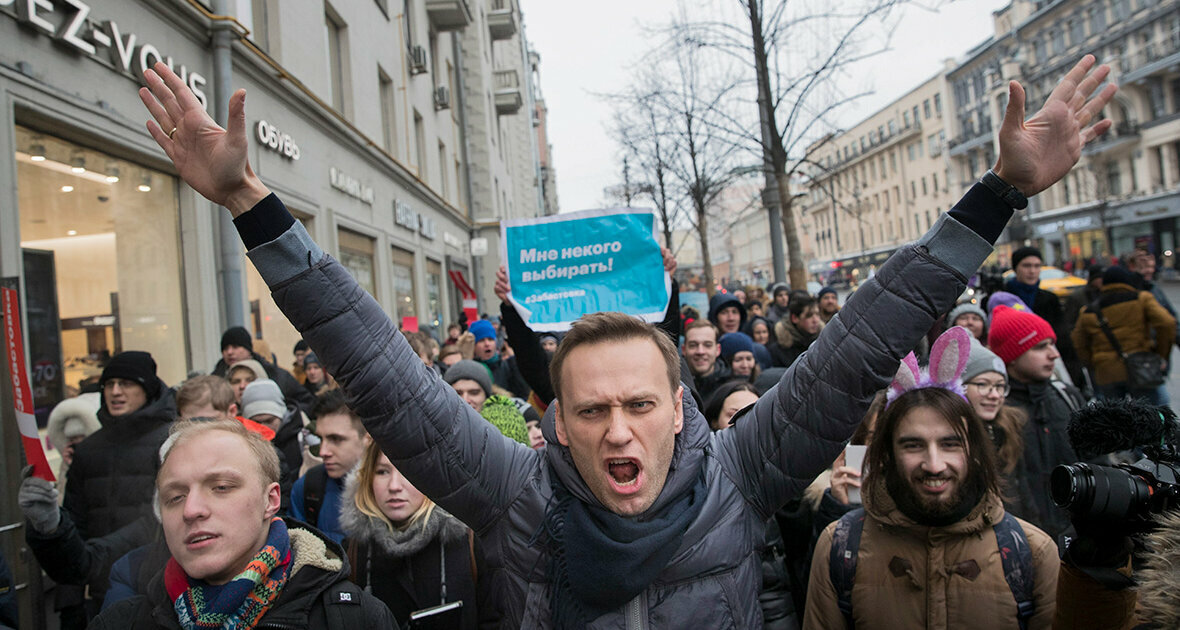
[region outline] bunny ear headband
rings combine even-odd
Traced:
[[[971,334],[967,329],[956,326],[949,329],[936,340],[932,348],[929,369],[924,372],[919,366],[913,351],[902,360],[901,365],[890,386],[887,396],[887,405],[903,394],[911,390],[932,387],[937,387],[951,391],[966,399],[961,381],[961,377],[969,358],[971,346]]]

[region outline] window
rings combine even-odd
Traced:
[[[339,251],[341,264],[360,286],[376,298],[374,272],[375,268],[374,259],[374,240],[367,236],[341,228],[338,232]]]
[[[334,109],[346,115],[347,100],[346,95],[347,83],[346,79],[347,71],[347,33],[346,26],[335,11],[329,5],[325,5],[325,26],[327,53],[326,57],[328,76],[328,101]]]
[[[1122,195],[1121,176],[1118,161],[1112,161],[1107,163],[1107,183],[1106,181],[1108,196],[1115,197]]]
[[[891,137],[897,133],[897,125],[895,120],[890,120],[888,123],[888,132]]]
[[[397,135],[396,93],[393,81],[385,71],[378,64],[379,97],[381,113],[382,133],[384,148],[395,157],[398,156]]]
[[[443,309],[441,299],[442,282],[441,277],[441,264],[427,258],[426,265],[427,273],[426,277],[427,283],[427,317],[431,321],[427,322],[437,330],[441,330]]]
[[[1152,120],[1160,118],[1166,115],[1165,91],[1162,78],[1156,76],[1148,78],[1148,91]]]
[[[912,180],[911,181],[911,194],[910,198],[912,199],[916,199],[917,195],[917,189],[916,182]]]
[[[1064,32],[1058,28],[1052,30],[1050,34],[1052,46],[1052,53],[1055,55],[1062,55],[1065,51],[1065,43]]]
[[[1080,17],[1076,17],[1070,20],[1069,25],[1071,42],[1075,47],[1083,43],[1085,39],[1085,33],[1084,22]]]
[[[264,51],[269,50],[270,31],[269,24],[269,15],[272,10],[277,10],[277,3],[272,8],[266,0],[250,0],[250,15],[248,20],[246,21],[251,32],[251,38],[255,44]]]
[[[931,187],[936,195],[938,191],[938,181],[937,174],[932,174],[931,179],[932,177],[932,182]]]
[[[1041,39],[1038,38],[1033,40],[1032,45],[1033,45],[1034,55],[1037,63],[1045,63],[1047,60],[1047,52],[1045,44]]]
[[[416,108],[413,110],[416,150],[416,163],[419,178],[425,181],[427,177],[426,158],[426,144],[424,122],[423,118]]]
[[[934,94],[933,99],[935,113],[937,117],[941,117],[942,113],[941,94]]]
[[[931,100],[927,99],[923,101],[923,111],[925,120],[931,118],[931,108],[930,101]]]
[[[921,179],[922,191],[922,195],[925,196],[928,194],[927,179],[923,176]]]
[[[415,305],[415,266],[413,253],[396,247],[391,247],[391,266],[393,279],[396,317],[400,325],[406,317],[418,317]]]
[[[1090,24],[1090,32],[1100,34],[1106,30],[1106,18],[1105,7],[1100,4],[1089,8],[1088,13]]]
[[[912,107],[912,116],[916,126],[919,122],[919,108],[917,104]]]
[[[903,112],[903,126],[906,130],[911,126],[910,117],[910,113],[908,110]]]
[[[1120,22],[1126,20],[1130,15],[1129,0],[1111,0],[1112,15],[1115,22]]]
[[[39,415],[69,395],[75,395],[81,381],[98,376],[102,355],[138,349],[152,353],[161,379],[173,384],[185,379],[187,345],[177,180],[173,176],[28,128],[15,125],[14,139],[17,210],[5,207],[19,221],[20,249],[14,253],[23,264],[22,303],[27,309],[28,355],[39,373],[34,375],[33,401]],[[79,174],[70,167],[85,168]]]

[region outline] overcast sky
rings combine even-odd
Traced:
[[[541,58],[541,88],[549,111],[548,130],[554,153],[559,203],[564,212],[604,206],[603,189],[621,182],[618,148],[608,135],[611,107],[595,95],[623,90],[630,79],[637,58],[650,47],[649,38],[643,34],[643,27],[666,23],[676,7],[676,0],[599,0],[589,3],[560,0],[520,0],[526,36]],[[867,117],[938,72],[945,58],[957,58],[992,34],[992,12],[1008,4],[1008,0],[959,0],[945,4],[937,12],[911,5],[896,17],[898,23],[889,51],[857,65],[849,74],[848,84],[839,86],[844,93],[872,92],[834,124],[844,129]]]

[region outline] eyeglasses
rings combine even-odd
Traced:
[[[985,396],[993,393],[997,393],[1005,397],[1010,394],[1010,387],[1006,382],[1000,383],[976,382],[969,382],[964,385],[971,386]]]

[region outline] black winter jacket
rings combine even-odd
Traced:
[[[74,458],[68,473],[63,505],[84,539],[104,536],[151,512],[150,508],[158,465],[158,452],[176,415],[175,396],[161,380],[159,397],[130,414],[116,418],[109,416],[104,402],[97,415],[103,427],[76,446]]]
[[[292,537],[292,572],[278,599],[255,626],[260,629],[307,630],[399,630],[386,606],[348,581],[349,565],[341,547],[317,531],[298,521],[285,520]],[[152,579],[147,594],[120,601],[104,611],[88,625],[88,630],[180,630],[175,610],[165,591],[162,569]]]
[[[1078,459],[1069,441],[1068,429],[1071,412],[1085,403],[1078,389],[1058,381],[1056,385],[1050,382],[1023,383],[1013,379],[1006,403],[1024,411],[1029,416],[1024,428],[1024,455],[1014,475],[1022,477],[1024,482],[1015,489],[1020,495],[1023,488],[1029,495],[1013,497],[1026,513],[1015,515],[1028,521],[1045,531],[1056,541],[1070,524],[1068,514],[1053,503],[1050,494],[1049,475],[1057,465],[1076,463]]]
[[[978,185],[921,240],[898,250],[853,296],[816,342],[823,351],[805,354],[734,428],[710,435],[704,418],[688,396],[683,400],[684,428],[675,438],[675,453],[661,494],[648,513],[656,513],[691,489],[705,473],[704,503],[670,562],[646,590],[626,605],[587,624],[589,628],[623,628],[630,617],[660,627],[760,627],[763,621],[757,600],[761,579],[760,553],[767,519],[831,463],[862,418],[875,392],[889,383],[901,359],[960,294],[968,277],[986,257],[1012,211],[994,194]],[[586,505],[601,505],[573,465],[569,451],[557,442],[551,407],[541,425],[549,446],[537,452],[503,437],[424,366],[378,304],[331,257],[326,255],[272,195],[236,220],[252,261],[272,290],[276,302],[346,391],[351,406],[399,470],[420,490],[473,529],[485,546],[496,603],[503,608],[502,627],[548,628],[552,626],[544,548],[529,544],[539,529],[557,482]]]

